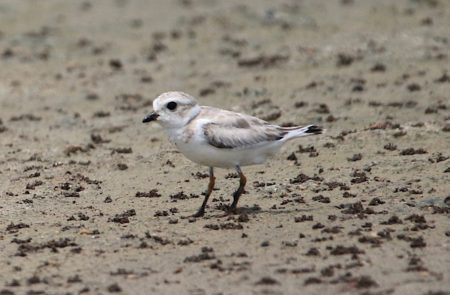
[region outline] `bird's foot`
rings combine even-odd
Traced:
[[[223,218],[226,217],[230,217],[228,216],[239,214],[238,209],[235,207],[228,206],[224,211],[224,214],[220,216],[218,216]]]
[[[204,216],[205,212],[205,210],[199,209],[196,213],[190,216],[190,217],[199,218]]]
[[[203,210],[199,210],[194,214],[181,216],[181,219],[195,220],[197,218],[204,217],[205,211]]]

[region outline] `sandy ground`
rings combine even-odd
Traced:
[[[450,55],[450,6],[446,0],[352,1],[246,1],[166,0],[34,1],[1,0],[0,6],[0,294],[358,294],[450,294],[450,178]],[[142,117],[151,110],[151,101],[161,92],[177,89],[199,97],[200,103],[253,114],[280,125],[319,123],[328,130],[324,135],[291,142],[275,158],[263,165],[243,168],[249,181],[237,215],[222,216],[238,181],[233,171],[217,170],[217,186],[204,219],[185,218],[199,208],[207,184],[206,169],[188,161],[171,146],[159,126],[141,124]]]

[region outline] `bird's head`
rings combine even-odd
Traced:
[[[182,127],[192,120],[200,111],[200,107],[195,98],[183,92],[174,91],[172,92],[167,92],[160,95],[153,101],[153,112],[144,117],[143,122],[144,123],[155,121],[165,128],[177,128]]]

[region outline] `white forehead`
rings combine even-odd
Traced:
[[[175,91],[170,91],[172,92],[167,92],[163,93],[156,98],[153,102],[153,109],[155,110],[159,110],[169,102],[173,101],[181,105],[196,105],[197,103],[196,99],[188,94],[187,94],[183,92]]]

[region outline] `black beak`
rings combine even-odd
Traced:
[[[150,115],[145,116],[142,122],[145,123],[151,122],[156,120],[159,116],[157,113],[153,112],[149,114]]]

